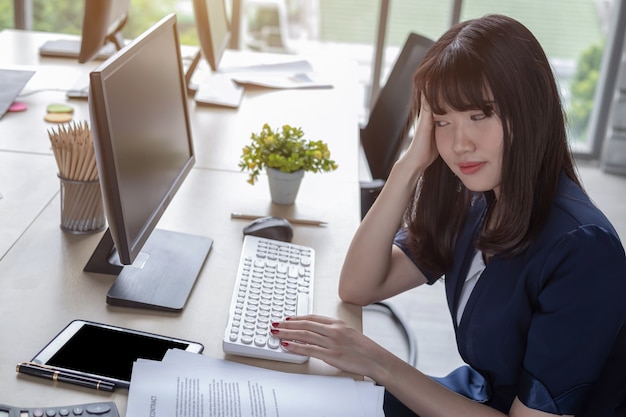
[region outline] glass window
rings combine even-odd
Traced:
[[[542,44],[553,66],[562,94],[568,121],[568,131],[573,150],[580,152],[588,152],[592,146],[588,132],[589,124],[602,57],[608,33],[613,0],[529,0],[522,2],[515,0],[463,0],[461,10],[461,21],[491,13],[502,13],[520,20],[534,33]],[[413,31],[437,39],[450,25],[453,1],[435,2],[428,0],[392,0],[389,8],[385,44],[385,51],[381,73],[382,84],[408,32]],[[320,41],[367,45],[371,48],[375,43],[381,0],[320,0]],[[364,65],[372,65],[373,50],[368,48],[360,57]],[[369,86],[369,80],[364,83]]]
[[[515,0],[463,0],[460,19],[463,20],[491,13],[502,13],[520,20],[534,33],[542,44],[553,66],[562,94],[568,120],[569,135],[574,151],[585,152],[591,149],[588,129],[600,67],[608,33],[613,0],[529,0],[522,2]],[[308,19],[298,17],[297,13],[290,13],[290,27],[298,27],[297,31],[289,32],[326,44],[345,49],[344,55],[355,59],[364,68],[361,72],[365,89],[369,88],[381,0],[284,0],[290,5],[290,10],[308,9]],[[385,49],[381,72],[382,84],[409,31],[414,31],[436,40],[450,25],[453,2],[434,2],[429,0],[394,0],[390,2],[385,40]]]
[[[588,130],[601,63],[609,28],[612,0],[554,0],[547,2],[543,0],[527,0],[523,2],[511,0],[504,1],[464,0],[460,20],[481,16],[488,13],[502,13],[517,19],[526,25],[536,36],[544,48],[551,62],[561,90],[568,123],[568,135],[573,149],[581,153],[589,152],[592,146]]]

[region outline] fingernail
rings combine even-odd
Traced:
[[[280,332],[279,331],[278,329],[270,329],[270,331],[272,334],[276,334]]]
[[[290,345],[289,342],[283,341],[281,342],[281,346],[286,347],[288,347]]]
[[[286,321],[291,320],[291,317],[286,317],[285,319]]]
[[[272,327],[278,327],[280,323],[278,322],[273,322],[271,323]]]

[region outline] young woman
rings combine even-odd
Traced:
[[[460,353],[469,366],[440,380],[428,377],[339,320],[316,316],[295,317],[273,325],[273,332],[286,350],[318,358],[343,370],[370,377],[386,388],[385,411],[387,416],[514,416],[521,417],[562,415],[604,417],[626,416],[626,255],[615,229],[582,190],[567,143],[565,123],[559,94],[550,65],[538,41],[522,24],[506,16],[490,15],[453,26],[431,49],[414,77],[416,120],[414,137],[406,153],[396,162],[384,189],[358,229],[347,254],[340,279],[339,294],[345,302],[366,305],[443,277]]]

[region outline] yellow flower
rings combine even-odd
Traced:
[[[255,162],[250,161],[248,164],[248,169],[253,170],[254,170],[257,165]]]
[[[271,145],[274,141],[274,137],[273,135],[269,135],[265,140],[265,144],[267,145]]]
[[[318,160],[322,159],[322,152],[318,150],[313,153],[313,157]]]

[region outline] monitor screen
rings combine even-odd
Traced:
[[[231,32],[230,23],[226,9],[225,0],[193,0],[194,15],[202,53],[213,71],[218,71],[221,59],[230,42]]]
[[[186,91],[175,15],[171,14],[164,18],[90,73],[89,105],[95,153],[109,228],[85,270],[119,274],[106,300],[111,304],[149,307],[180,310],[187,296],[179,293],[174,307],[169,299],[173,292],[180,293],[185,279],[190,291],[211,246],[211,240],[205,237],[188,235],[156,229],[157,224],[195,162]],[[188,258],[195,255],[199,258],[193,261]],[[191,270],[189,262],[195,263]]]

